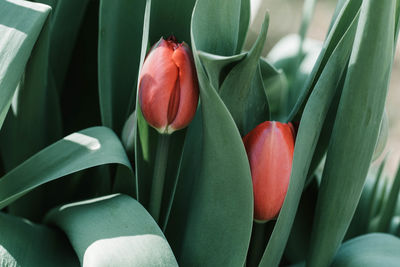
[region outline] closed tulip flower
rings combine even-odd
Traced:
[[[252,178],[254,195],[254,219],[257,221],[267,221],[276,218],[283,204],[286,195],[290,177],[294,150],[294,130],[292,125],[273,121],[266,121],[255,128],[243,138],[243,140],[249,160]]]
[[[144,62],[140,75],[139,92],[139,101],[143,115],[147,122],[161,133],[169,134],[185,127],[190,123],[194,116],[197,108],[199,95],[198,82],[192,54],[186,43],[177,43],[176,39],[172,36],[165,41],[162,37],[152,48]]]

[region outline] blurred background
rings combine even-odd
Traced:
[[[251,0],[251,16],[250,27],[245,46],[245,49],[249,49],[254,42],[258,35],[265,12],[267,9],[270,15],[270,20],[266,44],[262,56],[266,56],[273,46],[283,37],[289,34],[298,33],[301,21],[304,0]],[[386,107],[389,123],[389,129],[388,140],[384,151],[380,157],[374,162],[373,166],[377,166],[387,154],[387,160],[384,172],[392,178],[395,174],[400,157],[400,59],[400,43],[398,41],[389,90],[386,102]],[[314,15],[307,33],[307,38],[323,41],[326,36],[333,12],[336,6],[337,0],[317,0]]]

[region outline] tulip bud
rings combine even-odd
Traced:
[[[244,137],[243,140],[249,160],[253,184],[254,200],[254,217],[256,221],[267,221],[276,218],[283,204],[286,195],[290,177],[294,150],[294,134],[292,125],[273,121],[266,121],[255,128]]]
[[[151,49],[145,60],[140,74],[139,87],[139,101],[143,115],[147,122],[161,133],[165,133],[169,134],[185,127],[190,123],[194,116],[197,108],[199,95],[198,82],[192,54],[186,43],[178,44],[173,36],[165,40],[162,37]]]

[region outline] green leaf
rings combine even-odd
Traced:
[[[337,18],[334,23],[331,30],[328,34],[316,63],[315,64],[313,69],[307,80],[295,105],[288,116],[287,121],[299,120],[299,118],[306,103],[327,62],[338,43],[341,39],[350,26],[357,14],[360,8],[361,0],[348,0],[345,4],[339,13]]]
[[[231,56],[224,56],[216,55],[201,51],[198,51],[199,58],[200,58],[203,65],[210,81],[213,87],[219,90],[220,87],[231,69],[239,62],[246,57],[247,53],[243,53]]]
[[[45,183],[56,179],[77,171],[100,165],[114,163],[123,165],[130,169],[131,168],[122,145],[115,134],[110,129],[103,127],[94,127],[70,135],[37,153],[27,160],[5,175],[0,180],[0,209],[6,206],[33,189]],[[125,189],[132,195],[136,195],[134,180],[130,177],[130,187]]]
[[[50,34],[49,69],[49,78],[57,91],[61,92],[70,61],[80,28],[84,16],[88,6],[89,0],[35,0],[38,2],[46,4],[52,7],[52,11],[49,22]]]
[[[305,189],[301,197],[298,209],[285,250],[284,258],[288,260],[292,263],[296,263],[302,261],[304,261],[310,246],[310,238],[312,230],[312,223],[314,218],[315,204],[317,199],[318,193],[318,183],[315,176],[309,186]]]
[[[192,16],[192,36],[202,36],[196,40],[196,44],[197,50],[206,52],[212,54],[224,56],[230,56],[235,54],[238,46],[239,24],[241,0],[223,0],[219,1],[209,0],[198,0]],[[194,15],[197,19],[193,19]],[[218,39],[214,37],[218,35]]]
[[[50,7],[40,4],[17,0],[12,1],[0,0],[0,60],[0,128],[1,128],[11,103],[12,98],[21,78],[30,55],[50,11]]]
[[[180,266],[191,266],[203,263],[213,266],[243,266],[246,258],[251,232],[253,217],[253,201],[251,177],[250,170],[245,150],[239,133],[229,112],[208,79],[198,56],[197,49],[201,48],[210,53],[202,46],[209,37],[201,34],[208,16],[212,17],[216,14],[209,15],[215,11],[228,12],[220,6],[227,7],[229,1],[219,2],[219,9],[214,8],[215,2],[202,0],[197,2],[192,19],[192,47],[198,75],[200,88],[201,112],[189,128],[184,151],[181,174],[187,173],[187,176],[180,176],[176,192],[176,199],[172,208],[170,221],[166,230],[175,229],[179,232],[172,232],[179,244],[175,250]],[[195,144],[196,151],[193,155],[187,154],[188,144]],[[188,208],[179,212],[175,209],[183,206],[187,204]],[[182,194],[186,196],[189,192],[189,198],[182,198]],[[180,227],[173,226],[173,222],[177,222]],[[199,130],[193,135],[195,126]],[[221,17],[227,21],[232,18]],[[188,187],[182,188],[182,183]],[[198,167],[199,173],[194,172]],[[192,160],[189,165],[188,158]],[[191,168],[192,172],[186,172]],[[177,202],[182,201],[186,203]]]
[[[30,221],[0,212],[0,227],[2,230],[0,234],[0,266],[31,266],[35,267],[48,266],[79,266],[79,262],[71,246],[65,236],[59,231],[42,225],[34,224]]]
[[[177,39],[181,42],[183,41],[190,44],[190,24],[192,12],[196,0],[182,0],[178,1],[174,0],[152,0],[149,41],[151,45],[155,43],[159,40],[161,36],[167,37],[171,35],[175,35]]]
[[[366,267],[377,267],[381,266],[390,267],[395,267],[399,265],[400,259],[399,253],[400,249],[400,239],[392,235],[380,233],[364,235],[353,239],[346,242],[342,245],[337,253],[331,266],[334,267],[357,267],[361,266]]]
[[[348,60],[351,50],[355,32],[358,16],[356,16],[348,29],[342,37],[325,66],[310,96],[304,109],[297,134],[291,176],[287,194],[272,235],[259,266],[278,266],[289,236],[306,179],[310,165],[322,126],[328,112],[331,101],[332,102],[344,71],[345,66]]]
[[[59,227],[64,231],[71,243],[83,267],[85,266],[177,266],[176,260],[162,232],[150,215],[140,204],[129,196],[116,194],[88,200],[67,204],[52,210],[46,217],[46,222]]]
[[[372,211],[371,206],[377,202],[374,199],[377,192],[378,182],[379,184],[380,175],[376,176],[372,171],[369,171],[363,190],[361,197],[354,215],[345,236],[344,240],[347,240],[363,234],[368,233],[368,229],[369,225],[372,221],[370,214]],[[379,170],[381,170],[383,166],[381,163]]]
[[[118,133],[121,132],[123,124],[133,109],[134,99],[136,95],[137,80],[139,69],[141,46],[141,39],[143,28],[145,1],[133,1],[127,0],[115,1],[100,0],[100,7],[98,49],[98,60],[99,64],[98,68],[100,107],[103,125],[113,129]]]
[[[50,26],[47,21],[42,29],[38,39],[25,68],[25,73],[21,79],[18,88],[14,94],[12,104],[0,133],[0,149],[3,161],[3,165],[6,173],[28,158],[48,145],[62,137],[61,120],[61,114],[58,93],[49,81],[49,40]],[[45,207],[43,198],[41,192],[38,191],[31,194],[28,199],[19,201],[9,209],[11,213],[21,215],[26,218],[36,220],[41,213],[39,210]],[[34,210],[32,206],[40,207]]]
[[[363,1],[359,22],[343,90],[330,142],[317,205],[312,237],[311,248],[307,263],[311,266],[325,266],[330,263],[345,234],[355,210],[361,194],[378,136],[380,123],[382,118],[393,58],[393,51],[395,16],[395,1],[387,1],[383,3],[372,1]]]
[[[291,34],[281,39],[272,49],[268,55],[268,59],[274,67],[284,71],[287,79],[287,84],[288,88],[282,93],[282,99],[279,106],[275,104],[277,106],[274,113],[278,114],[280,118],[286,119],[288,114],[305,88],[306,83],[312,71],[315,67],[315,63],[320,53],[322,44],[318,41],[311,39],[302,40],[300,35]]]
[[[236,50],[236,54],[240,53],[242,51],[248,30],[250,22],[250,11],[251,13],[250,6],[250,0],[241,0],[240,12],[238,37],[238,41]]]
[[[265,59],[261,57],[259,63],[262,77],[268,101],[269,108],[271,119],[272,120],[280,121],[285,118],[285,114],[282,114],[282,107],[285,107],[286,105],[288,90],[288,81],[286,76],[282,69],[279,70]]]
[[[3,130],[0,135],[1,151],[4,167],[7,172],[32,155],[51,143],[57,140],[62,136],[61,125],[61,116],[58,95],[54,88],[48,85],[48,67],[49,45],[49,24],[45,23],[29,59],[26,66],[25,72],[14,95],[11,107],[3,126]]]
[[[146,122],[141,111],[138,99],[138,89],[136,91],[136,116],[134,122],[134,132],[133,134],[135,139],[134,143],[135,163],[135,174],[138,180],[138,200],[143,206],[147,207],[149,199],[151,183],[152,171],[151,167],[154,161],[156,143],[150,140],[156,140],[156,132]],[[139,72],[142,67],[146,54],[149,38],[149,31],[151,4],[151,0],[146,0],[146,4],[144,17],[142,37],[141,53],[139,67]],[[137,83],[137,89],[139,85]]]
[[[244,135],[251,130],[257,125],[262,122],[268,120],[269,116],[268,105],[259,68],[258,69],[259,60],[266,38],[269,22],[269,17],[266,13],[261,31],[254,45],[245,58],[241,61],[229,72],[220,89],[220,96],[226,106],[230,112],[241,134]],[[257,84],[252,83],[254,79]]]
[[[389,230],[390,224],[394,215],[395,211],[395,210],[400,193],[400,167],[399,165],[397,172],[397,173],[390,187],[390,190],[387,201],[385,201],[382,213],[380,216],[378,225],[376,231],[379,232],[386,232]]]

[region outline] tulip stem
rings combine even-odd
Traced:
[[[169,147],[170,135],[166,134],[162,134],[158,139],[155,162],[153,173],[152,185],[151,190],[149,207],[149,211],[152,216],[157,223],[159,222],[160,213],[163,193],[165,178],[166,171],[168,158],[168,153]]]

